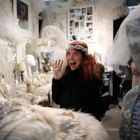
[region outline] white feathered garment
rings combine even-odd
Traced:
[[[108,134],[107,133],[101,123],[92,116],[88,114],[81,113],[79,112],[75,112],[71,110],[59,109],[56,108],[42,107],[38,105],[23,104],[19,101],[18,100],[11,103],[10,104],[7,100],[1,102],[0,107],[0,139],[3,140],[26,140],[79,140],[109,140]]]

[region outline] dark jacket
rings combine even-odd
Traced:
[[[100,87],[101,85],[99,80],[95,77],[88,81],[83,81],[81,74],[82,73],[78,70],[74,70],[76,71],[71,71],[68,75],[61,78],[60,80],[52,79],[52,98],[55,103],[60,105],[61,108],[72,109],[76,111],[79,111],[92,114],[93,115],[98,119],[99,119],[101,113],[100,110]]]

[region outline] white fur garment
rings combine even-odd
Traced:
[[[104,128],[101,123],[92,116],[91,115],[78,112],[75,112],[71,110],[61,109],[56,108],[42,107],[38,105],[31,105],[20,100],[15,100],[14,102],[10,102],[10,103],[6,100],[1,100],[0,109],[0,139],[3,140],[26,140],[79,140],[109,140],[109,136]]]

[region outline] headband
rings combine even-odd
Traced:
[[[82,51],[87,53],[88,52],[88,48],[85,48],[81,45],[72,45],[72,44],[68,47],[70,48],[79,50],[83,50]]]

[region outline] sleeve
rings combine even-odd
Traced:
[[[84,98],[83,96],[84,100],[84,111],[85,111],[94,115],[95,116],[97,116],[99,111],[100,105],[100,83],[98,79],[95,79],[91,80],[85,83],[84,88],[84,92],[83,90]]]
[[[131,121],[134,121],[133,119],[135,118],[133,118],[134,112],[134,108],[136,104],[136,102],[140,94],[140,86],[135,86],[135,87],[128,91],[125,96],[124,95],[123,102],[121,108],[120,124],[119,133],[119,135],[122,140],[131,139],[132,127],[133,122]],[[135,120],[135,124],[137,121]],[[134,130],[133,131],[134,133]]]
[[[53,101],[57,104],[59,104],[59,99],[60,95],[62,92],[63,88],[63,84],[62,79],[58,80],[57,81],[54,77],[52,80],[52,97]]]

